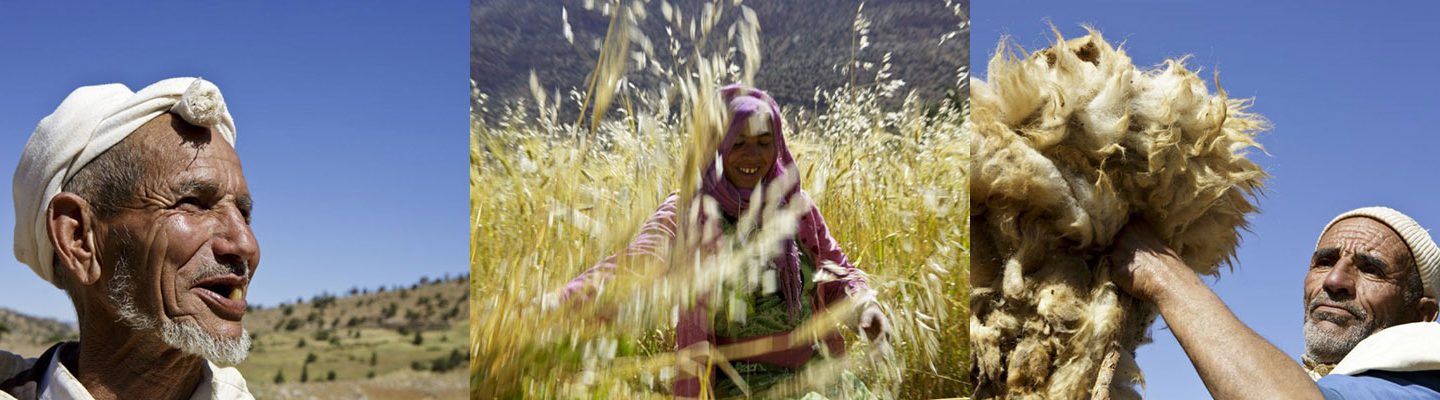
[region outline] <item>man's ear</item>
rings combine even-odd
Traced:
[[[53,274],[69,274],[66,280],[78,287],[90,285],[100,280],[101,270],[96,254],[95,230],[96,220],[87,200],[73,193],[61,192],[51,200],[46,217],[50,240],[55,252],[54,269]]]
[[[1440,304],[1437,304],[1437,299],[1422,296],[1419,301],[1418,310],[1422,321],[1427,322],[1432,322],[1436,321],[1437,315],[1437,311],[1440,311]]]

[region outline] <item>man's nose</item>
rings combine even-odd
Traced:
[[[1357,271],[1354,265],[1348,260],[1340,260],[1326,275],[1323,282],[1323,289],[1327,291],[1331,298],[1338,299],[1352,298],[1355,294],[1355,274]]]
[[[260,254],[258,243],[248,222],[238,208],[230,207],[221,218],[215,232],[216,239],[212,245],[217,262],[227,266],[242,265],[247,269],[242,274],[250,275],[257,266]]]

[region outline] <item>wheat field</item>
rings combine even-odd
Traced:
[[[671,9],[671,4],[610,3],[611,28],[588,85],[563,95],[532,78],[532,99],[494,99],[477,89],[472,91],[471,175],[471,398],[628,398],[669,397],[670,382],[688,355],[673,350],[675,313],[711,288],[743,281],[745,252],[724,253],[696,260],[677,254],[662,262],[622,263],[615,275],[589,302],[560,302],[555,291],[593,264],[623,249],[658,205],[673,191],[691,199],[700,171],[713,153],[722,119],[715,88],[729,82],[750,82],[762,64],[752,12],[738,2],[713,3],[702,10]],[[972,389],[968,377],[969,218],[968,169],[970,147],[962,126],[968,113],[967,70],[957,70],[950,97],[922,100],[889,75],[888,57],[856,51],[850,63],[830,72],[866,78],[840,88],[816,88],[816,103],[829,105],[821,111],[782,103],[786,139],[797,163],[801,186],[813,198],[843,250],[867,278],[893,327],[893,352],[883,351],[844,327],[849,308],[816,316],[804,330],[842,329],[849,349],[846,356],[813,366],[762,397],[796,397],[836,383],[843,371],[853,372],[879,398],[926,398],[966,396]],[[657,46],[625,27],[640,18],[662,17],[694,33],[668,37]],[[859,51],[868,22],[857,12],[856,31]],[[716,26],[723,12],[743,16],[730,26]],[[724,348],[719,361],[703,366],[725,377]],[[649,74],[654,86],[636,85],[633,74]],[[945,4],[966,22],[959,4]],[[703,204],[682,205],[681,215]]]

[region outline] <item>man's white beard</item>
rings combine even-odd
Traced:
[[[1356,315],[1349,326],[1341,326],[1339,321],[1332,321],[1337,327],[1327,330],[1323,330],[1318,326],[1326,317],[1316,318],[1311,312],[1311,305],[1307,303],[1304,323],[1305,353],[1313,360],[1321,363],[1330,364],[1337,363],[1357,345],[1367,337],[1385,327],[1384,322],[1376,318],[1365,320],[1366,315],[1363,309],[1353,300],[1345,302],[1337,302]],[[1321,291],[1316,297],[1312,299],[1312,304],[1321,300],[1328,300],[1333,302],[1325,291]],[[1342,330],[1334,333],[1333,329]],[[1356,323],[1362,319],[1364,323]]]
[[[212,336],[192,320],[176,323],[167,320],[162,322],[160,329],[162,340],[169,345],[186,352],[200,356],[220,366],[228,367],[237,365],[245,359],[251,346],[251,340],[247,331],[242,328],[241,335],[237,338],[231,339]]]
[[[237,365],[245,359],[252,344],[248,332],[242,328],[241,336],[234,339],[213,336],[207,332],[192,319],[182,321],[178,323],[168,319],[158,320],[142,313],[136,304],[134,297],[135,288],[128,263],[124,257],[120,257],[117,261],[115,272],[110,281],[110,298],[118,308],[119,320],[132,329],[140,332],[151,331],[158,331],[163,342],[177,349],[206,359],[215,364],[228,367]]]

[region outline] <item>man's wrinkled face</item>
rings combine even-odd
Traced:
[[[775,144],[775,139],[769,118],[762,115],[757,114],[758,121],[741,121],[741,128],[733,144],[723,156],[723,175],[735,187],[743,189],[753,189],[770,172],[776,159],[778,151]]]
[[[1385,224],[1367,217],[1351,217],[1339,221],[1323,234],[1314,254],[1304,285],[1306,353],[1316,362],[1337,363],[1363,339],[1384,328],[1412,321],[1416,318],[1415,304],[1409,304],[1405,297],[1404,286],[1416,271],[1411,253],[1401,237]]]
[[[148,160],[134,197],[122,203],[120,212],[108,220],[99,222],[101,263],[112,268],[111,297],[119,299],[120,317],[139,318],[130,325],[157,324],[167,343],[223,364],[239,363],[250,341],[240,322],[246,311],[246,292],[261,255],[250,225],[251,201],[238,156],[228,142],[209,129],[187,125],[170,114],[164,114],[139,128],[128,140],[142,140],[143,159]],[[218,351],[226,354],[204,354]]]

